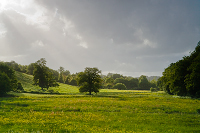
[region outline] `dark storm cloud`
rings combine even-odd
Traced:
[[[176,0],[170,0],[166,1],[162,0],[127,0],[123,1],[119,0],[55,0],[36,0],[34,3],[36,8],[32,9],[39,12],[31,16],[36,18],[38,14],[43,14],[37,18],[45,18],[41,21],[43,28],[45,25],[47,29],[39,28],[37,23],[31,24],[27,24],[27,20],[22,26],[20,22],[27,19],[27,17],[15,12],[15,15],[1,15],[8,31],[7,36],[10,36],[9,45],[18,44],[12,48],[21,50],[18,46],[22,47],[33,55],[37,52],[37,59],[41,56],[45,56],[51,67],[56,68],[63,66],[73,72],[81,71],[86,67],[97,67],[105,73],[108,72],[114,72],[127,75],[138,76],[141,74],[152,75],[161,75],[161,73],[171,62],[175,62],[180,59],[194,49],[200,37],[200,21],[199,17],[200,11],[200,1]],[[16,23],[15,21],[9,19],[10,16],[17,16],[17,14],[20,21]],[[37,10],[42,8],[41,13]],[[30,55],[24,52],[29,57]]]

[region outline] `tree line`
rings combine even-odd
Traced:
[[[87,90],[86,88],[91,88],[93,86],[91,82],[95,82],[95,84],[92,90],[88,89],[88,91],[91,95],[91,92],[99,92],[99,88],[104,89],[110,89],[131,90],[148,90],[153,87],[156,91],[157,89],[157,81],[154,79],[151,81],[148,80],[146,76],[142,75],[138,78],[129,77],[118,74],[109,73],[106,75],[102,75],[100,70],[97,69],[99,68],[85,68],[85,70],[86,71],[73,74],[71,74],[69,70],[65,70],[64,67],[61,67],[57,70],[50,69],[50,68],[46,66],[46,62],[45,58],[41,58],[41,59],[35,62],[36,63],[31,63],[28,65],[21,65],[15,62],[16,61],[6,62],[0,62],[3,64],[9,67],[10,69],[28,74],[33,75],[34,86],[35,85],[36,85],[40,86],[42,90],[45,88],[48,90],[49,87],[53,87],[58,86],[58,82],[61,83],[77,86],[80,86],[80,92],[83,92]],[[89,78],[93,75],[93,77],[95,75],[96,76],[91,79]],[[18,82],[19,86],[22,84]],[[90,75],[90,76],[83,76],[85,75]],[[92,80],[96,80],[97,81],[92,81]],[[80,78],[82,77],[83,79]],[[86,84],[89,83],[88,85]],[[98,85],[98,90],[97,88]]]
[[[14,61],[8,62],[1,62],[4,63],[6,65],[7,65],[13,69],[13,70],[17,71],[31,75],[34,75],[34,72],[35,68],[42,65],[41,63],[43,62],[44,63],[43,66],[45,66],[45,67],[49,73],[51,73],[56,82],[65,83],[71,85],[75,85],[75,86],[77,85],[76,81],[76,77],[77,73],[75,74],[70,74],[70,71],[69,70],[65,70],[64,67],[60,66],[61,67],[57,70],[54,70],[46,66],[46,62],[45,58],[41,58],[41,59],[35,62],[36,63],[31,63],[28,65],[23,65],[19,64]]]
[[[102,84],[100,88],[105,89],[103,88],[114,89],[121,89],[123,88],[119,88],[117,84],[123,84],[125,87],[122,89],[133,90],[137,90],[135,89],[144,90],[148,90],[152,87],[154,88],[158,88],[157,86],[157,82],[156,78],[150,81],[147,76],[143,75],[137,78],[130,77],[115,73],[108,73],[107,75],[103,75],[100,73],[102,80]],[[46,60],[43,58],[41,58],[41,59],[34,63],[30,63],[29,65],[21,65],[17,63],[14,61],[8,62],[4,62],[4,63],[12,68],[16,71],[22,72],[27,74],[34,75],[34,71],[36,67],[41,66],[42,66],[41,62],[45,63],[43,65],[53,77],[53,78],[56,82],[63,83],[76,86],[78,85],[77,82],[77,77],[79,73],[77,73],[71,74],[69,70],[65,70],[65,68],[61,66],[60,66],[58,70],[54,70],[49,68],[45,66],[46,64]]]
[[[150,81],[146,78],[148,77],[144,75],[142,75],[138,78],[134,78],[129,76],[129,77],[118,74],[108,73],[106,77],[105,75],[103,78],[103,82],[104,81],[102,85],[102,88],[114,89],[131,90],[150,90],[151,87],[156,88],[157,88],[157,83],[156,79],[154,79]]]
[[[170,94],[175,95],[183,96],[200,97],[200,41],[199,41],[194,51],[189,54],[191,55],[187,56],[184,56],[183,59],[180,60],[175,63],[172,63],[164,70],[163,75],[159,80],[158,78],[158,86],[160,89],[165,91]]]

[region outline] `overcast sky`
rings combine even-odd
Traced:
[[[47,66],[57,71],[61,66],[73,73],[84,71],[84,67],[98,67],[104,75],[109,72],[122,74],[125,76],[130,76],[137,77],[141,75],[153,76],[161,76],[163,71],[170,63],[178,61],[185,55],[189,55],[189,52],[194,50],[197,44],[200,40],[200,0],[0,0],[0,61],[9,61],[13,60],[20,64],[25,65],[35,62],[41,58],[47,59]]]

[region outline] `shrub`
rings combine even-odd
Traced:
[[[107,89],[110,89],[114,86],[112,84],[108,83],[106,86]]]
[[[126,90],[127,89],[125,85],[122,83],[118,83],[116,84],[115,84],[113,88],[115,89],[122,90]]]
[[[157,89],[152,87],[150,89],[151,92],[157,92]]]
[[[13,89],[13,91],[18,92],[24,92],[23,86],[22,85],[19,81],[17,84],[17,88],[15,89]]]

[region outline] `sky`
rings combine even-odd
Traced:
[[[162,73],[170,64],[182,59],[183,56],[188,56],[195,48],[200,39],[200,0],[0,0],[0,61],[14,61],[23,65],[28,65],[35,62],[41,58],[45,58],[47,62],[47,66],[57,71],[61,66],[73,73],[84,71],[85,67],[97,67],[103,74],[112,73],[116,73],[128,76],[139,77],[140,75],[153,76],[162,76]]]

